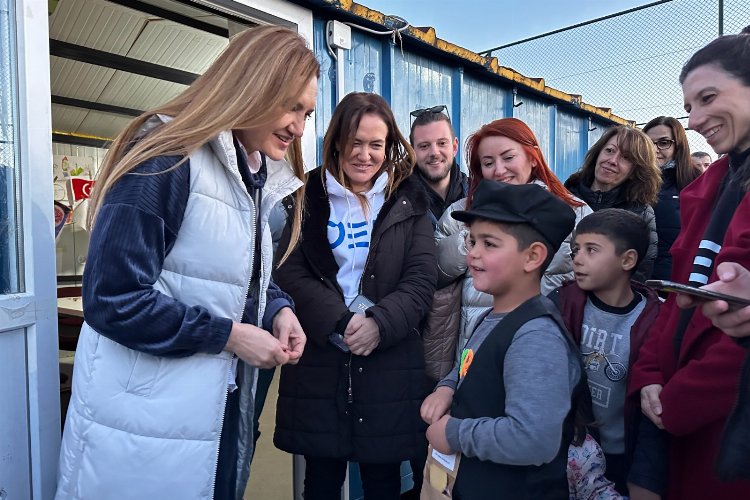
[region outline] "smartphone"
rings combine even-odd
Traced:
[[[328,335],[328,340],[331,344],[335,347],[342,352],[346,353],[350,353],[350,350],[346,343],[345,343],[341,334],[334,332]]]
[[[737,309],[750,305],[750,300],[735,296],[725,294],[704,289],[680,283],[664,280],[648,280],[644,283],[649,287],[661,291],[685,294],[692,296],[705,301],[718,300],[722,300],[728,303],[731,309]]]

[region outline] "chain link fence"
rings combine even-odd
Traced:
[[[660,115],[677,117],[687,130],[687,115],[683,108],[683,96],[678,79],[682,66],[694,52],[721,34],[736,34],[750,23],[750,0],[666,0],[650,4],[490,50],[500,63],[530,77],[543,77],[547,85],[569,93],[582,94],[584,101],[599,106],[611,107],[617,115],[635,121],[640,126]],[[716,154],[699,134],[688,130],[688,137],[692,151],[706,151],[716,160]]]
[[[14,105],[15,101],[15,66],[13,6],[10,0],[0,0],[0,294],[18,292],[17,241],[18,227],[16,223],[17,209],[15,191],[16,174],[15,121]]]

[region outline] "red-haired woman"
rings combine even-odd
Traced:
[[[593,211],[584,202],[577,198],[566,189],[547,165],[534,133],[523,121],[513,118],[503,118],[484,125],[467,140],[467,158],[470,180],[467,198],[458,201],[449,207],[439,221],[437,230],[439,274],[442,284],[463,276],[462,313],[457,352],[461,352],[478,319],[487,308],[492,306],[492,297],[474,289],[472,278],[467,271],[465,238],[466,232],[464,225],[449,216],[453,211],[470,209],[474,191],[483,178],[513,184],[535,183],[544,187],[571,206],[576,212],[576,222]],[[541,285],[543,294],[547,294],[567,279],[574,278],[568,238],[562,245],[545,272]]]

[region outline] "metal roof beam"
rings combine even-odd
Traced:
[[[141,115],[144,112],[141,110],[102,103],[83,100],[74,98],[52,95],[51,100],[52,104],[56,104],[109,113],[127,116],[136,117]]]
[[[115,54],[57,40],[50,39],[50,54],[54,56],[132,73],[185,85],[189,85],[201,75],[181,70]]]
[[[82,146],[98,148],[106,148],[112,140],[106,140],[103,138],[98,138],[65,133],[60,133],[52,132],[52,141],[56,143],[68,144]]]
[[[196,19],[138,0],[107,0],[110,2],[119,5],[177,23],[225,38],[229,38],[229,30],[225,28]]]

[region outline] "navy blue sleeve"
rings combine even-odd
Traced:
[[[294,312],[294,306],[293,299],[288,294],[284,292],[271,280],[266,295],[266,306],[263,319],[263,328],[272,333],[273,320],[277,313],[284,307],[290,307]]]
[[[181,157],[160,157],[146,161],[135,170],[136,174],[127,174],[112,187],[100,209],[91,235],[82,288],[86,322],[99,333],[129,348],[150,354],[175,357],[192,355],[198,352],[218,353],[224,348],[233,322],[228,318],[214,317],[202,306],[189,306],[154,289],[153,285],[160,275],[165,257],[175,242],[184,214],[189,194],[189,164],[187,160],[177,168],[165,172],[179,161]]]

